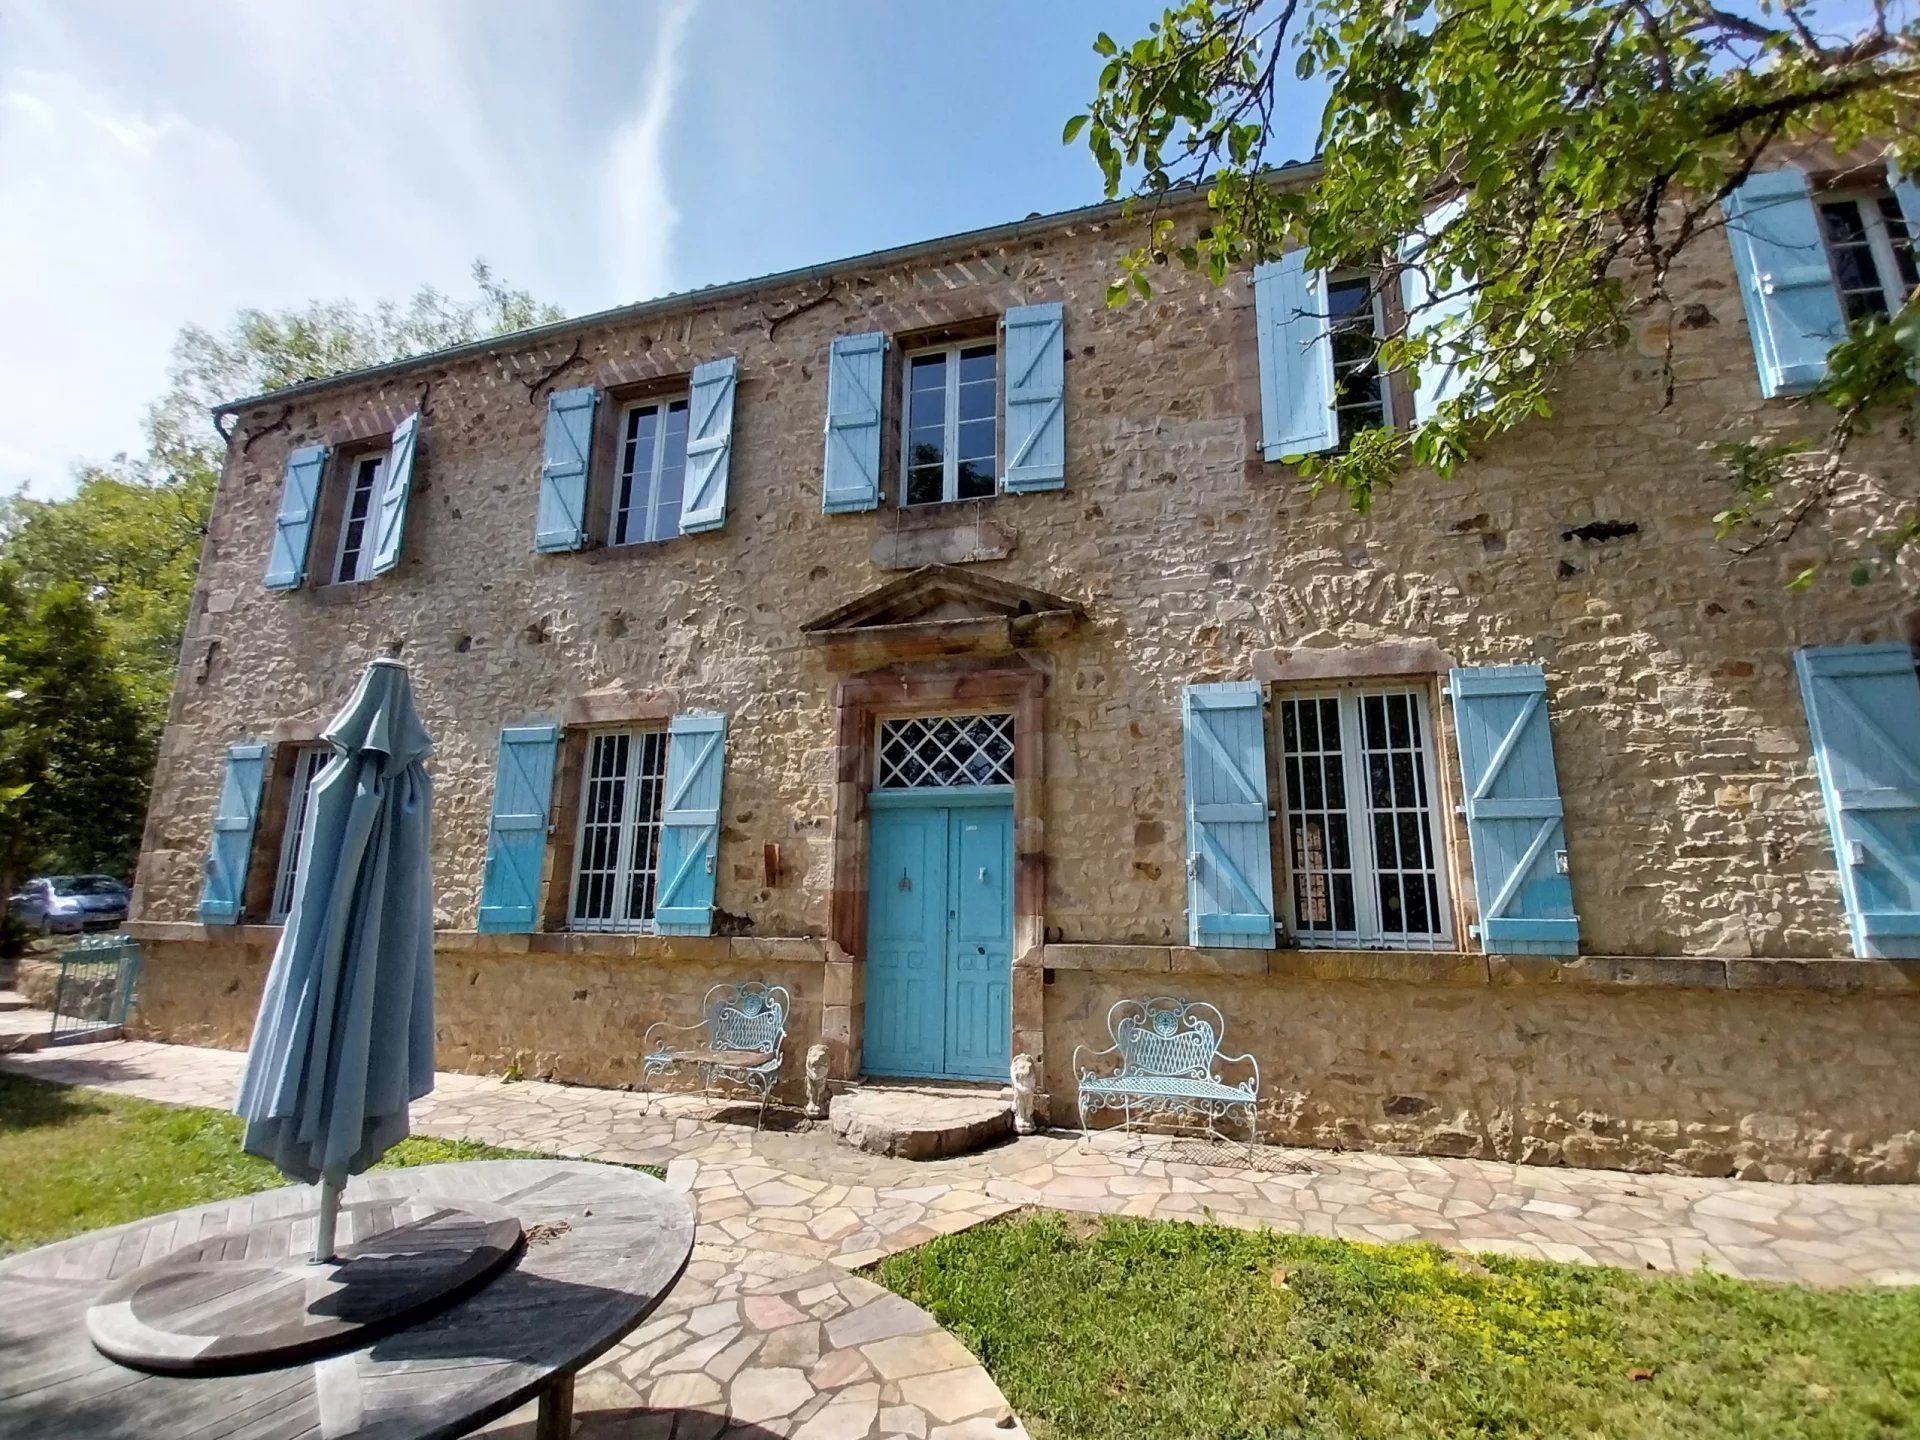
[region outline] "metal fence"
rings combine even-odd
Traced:
[[[55,1045],[104,1037],[122,1027],[132,995],[139,962],[138,944],[122,935],[82,936],[61,958],[48,1043]]]

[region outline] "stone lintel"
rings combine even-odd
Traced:
[[[1267,650],[1256,652],[1252,659],[1252,677],[1264,683],[1295,684],[1390,676],[1421,676],[1443,674],[1453,667],[1452,659],[1429,639],[1410,642],[1389,642],[1363,646],[1300,649],[1291,652]]]

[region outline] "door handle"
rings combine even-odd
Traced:
[[[979,882],[984,885],[988,883],[988,872],[986,867],[983,866],[979,868]]]

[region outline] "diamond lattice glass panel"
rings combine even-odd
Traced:
[[[1013,783],[1013,716],[1002,714],[920,717],[884,720],[880,724],[878,785],[884,789],[941,788]]]

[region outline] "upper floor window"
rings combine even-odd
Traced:
[[[681,509],[687,459],[689,402],[685,397],[632,404],[622,412],[619,457],[613,492],[607,543],[619,545],[669,539],[681,535]]]
[[[1829,194],[1818,201],[1821,228],[1842,307],[1849,323],[1875,317],[1885,317],[1898,310],[1920,279],[1916,271],[1912,239],[1896,198],[1888,192]]]
[[[993,342],[922,350],[906,356],[904,504],[915,505],[991,497],[996,487],[997,346]]]
[[[1448,940],[1445,875],[1440,859],[1430,721],[1424,695],[1412,689],[1393,688],[1282,695],[1278,701],[1286,822],[1286,842],[1295,938],[1303,945],[1377,945],[1407,948],[1435,948]]]
[[[300,854],[308,818],[314,784],[332,753],[329,746],[304,746],[295,754],[284,813],[285,817],[269,915],[270,923],[283,923],[290,913],[299,877]]]
[[[669,736],[655,729],[595,732],[587,737],[569,923],[574,930],[649,931],[654,922]]]
[[[1339,443],[1343,448],[1359,430],[1392,424],[1389,390],[1378,362],[1378,345],[1385,328],[1377,285],[1367,276],[1330,278],[1327,286],[1328,328],[1331,344],[1335,410]]]
[[[350,459],[342,492],[338,546],[330,579],[333,584],[371,579],[374,554],[374,521],[383,489],[388,457],[383,453]]]

